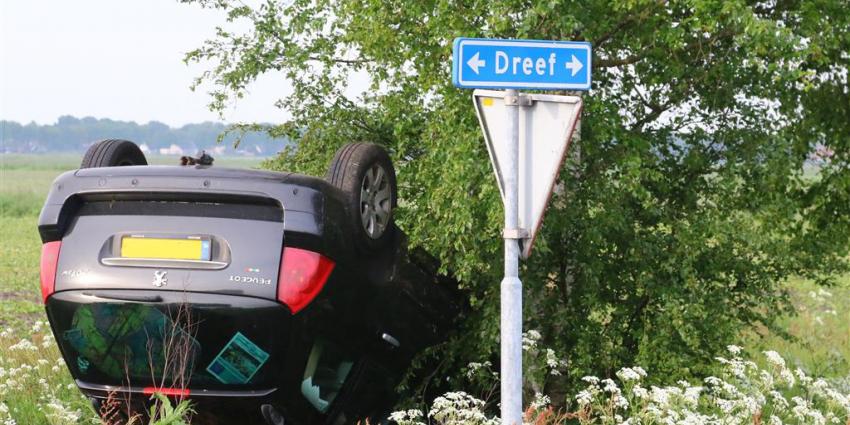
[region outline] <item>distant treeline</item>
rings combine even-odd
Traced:
[[[267,134],[258,132],[243,134],[238,148],[234,149],[233,143],[237,136],[231,134],[220,143],[216,143],[217,137],[228,129],[226,124],[211,122],[188,124],[178,128],[173,128],[161,122],[152,121],[145,124],[107,119],[97,119],[92,117],[78,118],[70,116],[61,116],[55,124],[43,125],[32,123],[23,125],[14,121],[0,120],[0,152],[19,153],[82,152],[94,141],[110,138],[119,138],[133,141],[140,145],[148,152],[176,154],[180,153],[193,154],[199,150],[204,149],[220,153],[262,156],[270,155],[282,149],[289,142],[283,139],[272,139]]]

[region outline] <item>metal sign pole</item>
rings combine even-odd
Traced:
[[[504,259],[504,277],[501,283],[501,402],[502,424],[507,425],[522,425],[522,284],[518,275],[520,250],[519,241],[522,234],[519,228],[518,219],[519,117],[520,99],[516,89],[506,90],[505,103],[507,112],[508,158],[504,171],[504,203],[505,219],[504,240],[505,244]]]
[[[591,44],[586,42],[469,38],[461,37],[453,41],[452,68],[452,82],[456,87],[486,89],[472,95],[503,200],[505,213],[504,242],[504,277],[500,286],[501,376],[501,417],[503,425],[522,425],[522,284],[518,276],[520,256],[528,256],[548,202],[582,104],[579,97],[536,94],[520,95],[516,89],[557,90],[589,90],[591,86]],[[520,130],[520,110],[526,106],[525,116],[531,124]],[[523,165],[523,185],[519,187],[520,159]],[[521,159],[519,140],[520,131],[524,136]],[[502,99],[504,104],[496,103],[494,99]],[[492,91],[500,88],[507,89],[503,92]],[[522,240],[525,253],[519,249]],[[490,128],[499,129],[491,134]],[[544,106],[535,107],[537,102]]]

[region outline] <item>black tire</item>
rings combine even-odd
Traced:
[[[365,251],[373,251],[385,246],[392,239],[394,230],[393,211],[397,204],[397,191],[395,171],[387,151],[379,145],[367,143],[352,143],[344,146],[337,151],[330,165],[326,179],[344,192],[346,206],[355,231],[355,240],[358,246]]]
[[[118,166],[148,165],[145,156],[139,147],[134,143],[126,140],[114,139],[107,139],[92,144],[84,155],[80,168],[92,168]]]

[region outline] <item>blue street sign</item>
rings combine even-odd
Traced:
[[[453,85],[463,88],[504,88],[554,90],[558,89],[579,90],[588,90],[591,86],[591,44],[586,42],[457,38],[453,45]]]

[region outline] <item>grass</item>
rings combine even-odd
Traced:
[[[39,279],[39,272],[40,242],[36,228],[37,218],[33,216],[27,217],[0,217],[0,302],[0,326],[10,326],[17,327],[28,324],[43,318],[43,310],[40,304]]]
[[[850,385],[850,305],[847,301],[850,297],[850,275],[840,279],[835,287],[829,288],[820,287],[809,281],[801,279],[792,279],[788,284],[792,292],[793,301],[798,311],[797,316],[781,318],[780,325],[795,339],[791,342],[773,333],[761,336],[751,335],[747,339],[747,347],[753,351],[775,350],[783,355],[792,367],[798,367],[804,370],[810,375],[826,377],[845,381]]]
[[[26,425],[78,423],[97,423],[94,412],[75,387],[67,369],[61,362],[58,350],[47,326],[42,323],[45,319],[40,299],[39,276],[40,240],[36,228],[38,214],[52,180],[64,171],[78,167],[79,156],[64,155],[52,156],[0,154],[0,423],[9,418]],[[850,277],[844,277],[838,285],[825,291],[808,281],[797,279],[788,282],[799,310],[798,316],[781,318],[784,327],[796,340],[791,342],[771,334],[761,337],[749,336],[743,344],[748,351],[776,350],[785,357],[790,366],[803,368],[809,375],[822,376],[850,385],[850,302]],[[217,166],[252,167],[259,165],[258,159],[225,159],[216,162]],[[153,164],[176,164],[177,158],[152,157]],[[8,414],[2,411],[4,404],[9,410]]]
[[[0,402],[9,410],[5,414],[0,411],[0,421],[13,419],[19,424],[47,424],[51,425],[85,423],[99,423],[89,402],[79,391],[65,366],[49,328],[41,321],[34,321],[31,327],[16,326],[7,328],[0,332],[0,350],[3,354],[0,358]]]

